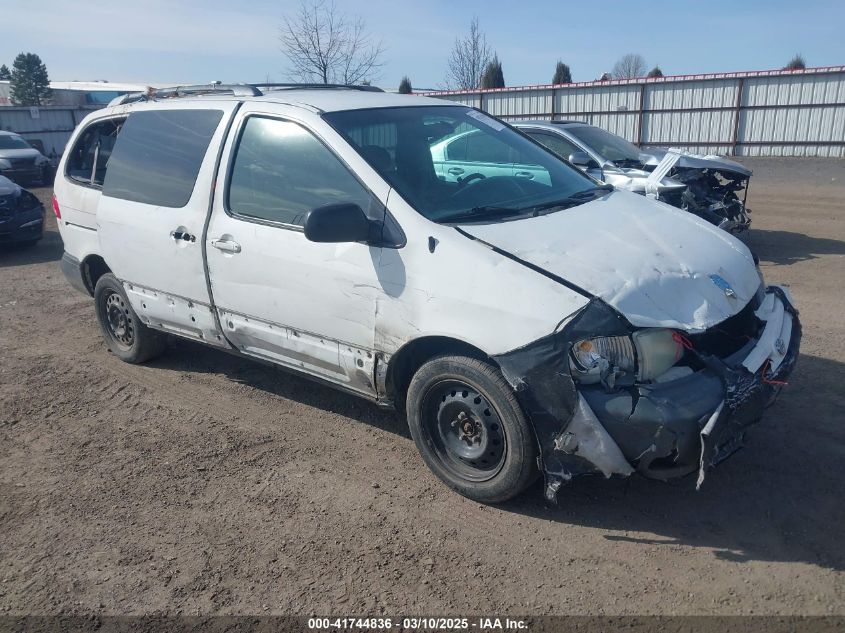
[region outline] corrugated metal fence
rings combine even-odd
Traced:
[[[15,132],[19,134],[29,141],[40,141],[46,155],[61,155],[70,136],[77,123],[98,106],[86,107],[52,106],[32,107],[10,106],[12,107],[0,107],[0,129]]]
[[[562,119],[581,120],[604,128],[640,145],[677,147],[700,153],[716,153],[744,156],[845,156],[845,65],[794,71],[767,71],[675,76],[661,78],[600,81],[551,86],[530,86],[481,91],[440,91],[427,94],[477,107],[505,120]]]

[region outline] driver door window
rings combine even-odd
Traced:
[[[367,211],[371,198],[368,192],[331,151],[311,133],[298,124],[288,121],[254,116],[248,118],[238,144],[228,190],[228,208],[230,213],[240,218],[302,227],[306,215],[310,210],[330,203],[353,203]]]
[[[576,152],[582,152],[582,149],[567,139],[559,135],[532,131],[525,132],[532,138],[540,143],[563,158],[568,160],[569,156]]]

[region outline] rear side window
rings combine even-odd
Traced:
[[[297,123],[260,117],[249,117],[240,138],[231,173],[228,194],[228,208],[231,213],[244,217],[298,226],[303,225],[305,216],[310,210],[330,203],[354,203],[367,210],[371,195],[339,159],[320,141]]]
[[[177,208],[185,206],[189,200],[210,141],[222,117],[222,110],[181,110],[145,111],[131,114],[124,125],[110,158],[103,188],[103,195],[116,198],[158,206]]]
[[[97,122],[90,125],[81,133],[70,152],[66,165],[66,176],[79,183],[97,188],[102,186],[111,154],[126,118],[117,118]]]

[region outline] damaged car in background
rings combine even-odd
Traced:
[[[577,121],[535,121],[514,123],[516,127],[597,179],[623,189],[650,196],[692,213],[741,238],[747,236],[751,222],[746,204],[747,192],[752,171],[737,162],[715,155],[699,155],[680,150],[648,147],[641,149],[624,139],[601,128]]]
[[[205,91],[180,89],[171,97],[141,95],[90,114],[71,138],[56,179],[53,206],[66,251],[60,266],[74,287],[92,296],[102,335],[111,352],[126,362],[141,363],[165,352],[169,334],[298,372],[406,414],[412,437],[427,466],[452,489],[479,502],[501,502],[522,492],[542,473],[547,497],[554,499],[562,485],[580,475],[675,477],[698,472],[699,484],[711,468],[734,452],[788,379],[798,355],[802,327],[787,289],[765,283],[746,245],[702,219],[594,179],[514,129],[476,109],[427,98],[346,86],[270,89],[213,87]],[[448,142],[458,136],[473,139],[456,165]]]
[[[0,245],[15,245],[21,247],[32,247],[43,237],[44,209],[42,204],[35,195],[3,176],[0,176]]]

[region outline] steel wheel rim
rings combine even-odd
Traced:
[[[131,348],[134,342],[135,326],[129,307],[120,295],[116,292],[112,292],[107,295],[104,303],[107,328],[112,339],[123,348],[127,349]]]
[[[444,468],[457,477],[474,482],[488,481],[500,472],[507,456],[507,440],[499,413],[486,397],[475,387],[461,380],[445,380],[432,385],[424,395],[422,409],[422,428],[428,443],[433,449],[434,455]]]

